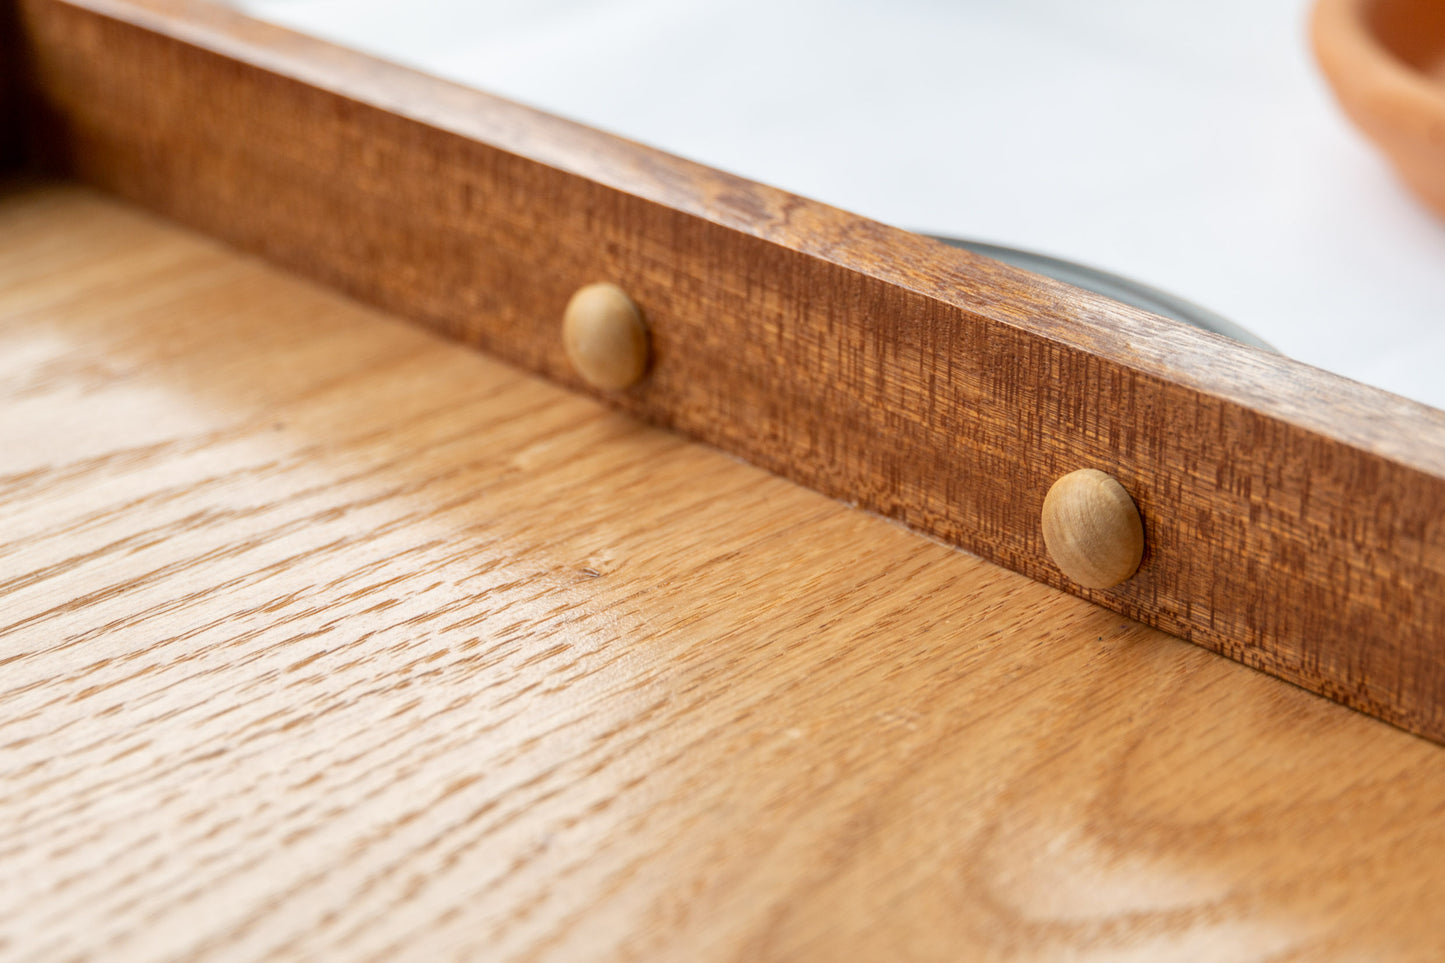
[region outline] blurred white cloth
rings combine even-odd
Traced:
[[[741,0],[681,3],[670,0],[243,0],[252,13],[899,226],[1033,249],[1133,277],[1213,309],[1304,361],[1445,409],[1445,227],[1407,197],[1381,160],[1339,114],[1308,54],[1306,0],[1226,0],[1186,4],[1139,0],[871,0]]]

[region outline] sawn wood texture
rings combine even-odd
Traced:
[[[614,281],[639,304],[653,337],[650,377],[608,404],[721,447],[767,468],[1439,741],[1445,729],[1445,414],[873,222],[214,8],[181,0],[19,0],[42,162],[534,371],[580,389],[563,353],[558,323],[570,295],[587,282]],[[1143,512],[1148,548],[1139,574],[1117,589],[1087,592],[1069,584],[1048,560],[1038,526],[1042,500],[1054,478],[1085,467],[1118,477]]]
[[[1439,747],[631,418],[74,186],[0,193],[0,958],[15,963],[266,960],[487,961],[1043,961],[1438,960],[1445,956],[1445,755]]]

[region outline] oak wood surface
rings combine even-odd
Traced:
[[[556,331],[567,299],[584,283],[615,281],[637,301],[652,331],[652,372],[613,404],[719,446],[760,465],[1438,740],[1445,727],[1445,414],[881,225],[198,3],[175,0],[23,0],[20,4],[38,114],[37,144],[55,167],[576,388]],[[1038,528],[1043,497],[1055,478],[1085,467],[1116,476],[1140,508],[1149,544],[1139,574],[1115,589],[1091,591],[1069,583],[1050,561]]]
[[[8,960],[474,959],[819,960],[1435,960],[1445,953],[1445,754],[1436,746],[560,389],[76,187],[40,186],[0,194],[0,956]]]

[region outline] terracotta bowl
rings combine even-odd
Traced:
[[[1315,8],[1312,29],[1315,54],[1344,111],[1391,159],[1403,180],[1432,209],[1445,218],[1445,0],[1320,0]]]

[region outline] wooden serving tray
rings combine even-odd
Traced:
[[[169,0],[23,0],[15,44],[34,159],[572,387],[581,387],[563,355],[557,322],[571,294],[590,281],[615,281],[639,304],[652,331],[653,371],[640,386],[607,398],[620,409],[711,443],[767,468],[1434,739],[1445,736],[1445,414],[931,241],[243,18],[221,8]],[[1148,550],[1138,575],[1109,592],[1088,591],[1064,578],[1045,552],[1038,517],[1051,482],[1081,468],[1101,469],[1120,481],[1143,513]]]
[[[5,156],[45,175],[12,175],[0,200],[0,773],[0,952],[33,958],[818,958],[1438,956],[1444,764],[1436,747],[1169,637],[1161,628],[1439,740],[1445,415],[916,237],[196,3],[25,0],[5,8]],[[1037,529],[1051,481],[1081,466],[1120,478],[1144,515],[1148,549],[1140,572],[1115,590],[1078,590],[1053,567]],[[585,399],[516,369],[579,388],[557,333],[571,292],[597,279],[620,283],[642,307],[653,336],[651,372],[637,387]],[[977,553],[968,555],[776,477],[792,478]]]

